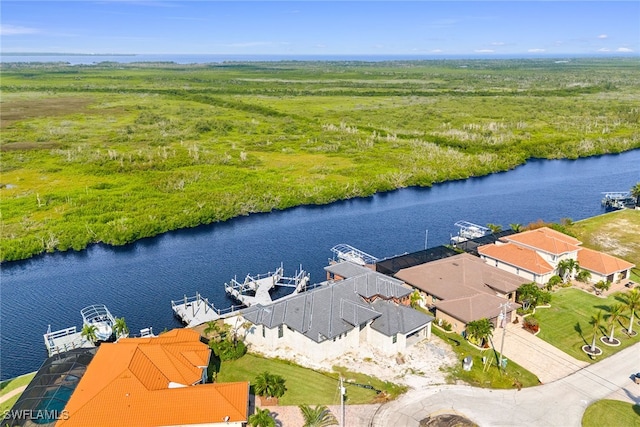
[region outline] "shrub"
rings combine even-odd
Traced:
[[[452,330],[452,326],[451,323],[443,319],[437,319],[437,325],[446,331],[449,332]]]
[[[532,316],[528,316],[530,317],[525,318],[523,322],[523,328],[528,331],[534,333],[538,332],[539,330],[539,324],[538,320],[534,317]]]

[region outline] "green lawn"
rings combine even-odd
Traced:
[[[548,342],[577,359],[592,362],[602,359],[640,341],[640,333],[631,339],[621,331],[628,326],[628,318],[623,319],[621,324],[616,325],[615,337],[621,340],[621,345],[617,347],[609,347],[600,342],[599,338],[610,333],[610,327],[605,323],[598,332],[597,345],[604,353],[593,361],[580,348],[586,344],[591,344],[593,336],[592,327],[588,320],[600,310],[606,315],[609,306],[615,303],[619,303],[619,294],[614,294],[604,299],[577,289],[568,288],[559,290],[553,294],[550,308],[538,308],[534,317],[539,319],[541,329],[538,337]],[[633,329],[640,331],[640,327],[636,324]]]
[[[533,374],[510,360],[508,361],[506,369],[503,373],[497,368],[496,363],[497,358],[492,350],[488,350],[482,351],[471,345],[462,337],[456,334],[448,334],[435,327],[431,331],[450,345],[452,349],[458,356],[460,363],[451,368],[448,368],[451,380],[462,380],[474,386],[486,388],[503,388],[527,387],[539,385],[539,379]],[[474,363],[472,368],[469,372],[462,369],[462,360],[467,356],[472,356]],[[487,363],[487,368],[483,367],[482,358],[486,356],[491,363]]]
[[[339,404],[338,384],[339,372],[321,372],[301,367],[290,362],[276,359],[267,359],[251,354],[247,354],[240,359],[233,361],[223,362],[217,377],[217,381],[222,382],[245,381],[253,382],[256,376],[263,371],[282,376],[286,382],[287,391],[279,401],[281,405],[318,404]],[[351,373],[342,368],[338,368],[345,379],[346,390],[346,404],[361,404],[374,402],[378,397],[374,391],[356,386],[349,383],[368,384],[379,390],[383,390],[388,393],[390,398],[394,398],[406,390],[402,387],[361,374]]]
[[[593,404],[587,408],[583,416],[582,423],[582,427],[614,427],[625,426],[627,427],[640,426],[640,405],[635,405],[631,403],[613,400],[602,400]]]
[[[305,61],[261,62],[209,65],[103,63],[85,66],[0,63],[2,154],[0,192],[3,237],[0,241],[0,261],[19,260],[44,252],[80,250],[95,242],[120,245],[173,230],[217,222],[243,215],[364,196],[409,186],[424,186],[512,169],[530,158],[575,158],[640,148],[639,118],[640,82],[637,58],[575,58],[566,68],[547,58],[543,59],[361,62]]]
[[[0,384],[0,397],[5,395],[18,388],[22,386],[28,385],[35,375],[35,372],[27,374],[15,378],[3,381]],[[0,413],[7,410],[11,408],[19,398],[20,394],[19,394],[0,404]]]

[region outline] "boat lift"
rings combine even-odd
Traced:
[[[369,265],[375,265],[379,260],[378,258],[347,244],[339,244],[331,248],[331,250],[339,260],[344,261],[348,261],[362,266]]]
[[[284,275],[284,270],[282,265],[273,272],[269,272],[265,274],[253,276],[249,274],[245,277],[244,281],[240,282],[234,277],[229,283],[225,283],[225,292],[232,297],[246,306],[259,304],[264,306],[273,303],[269,291],[276,286],[280,286],[294,288],[293,294],[297,294],[306,290],[311,276],[300,267],[293,276],[289,277]]]
[[[608,209],[618,209],[631,208],[635,207],[636,201],[634,197],[632,196],[630,191],[620,191],[618,192],[603,192],[603,197],[601,201],[602,206]]]
[[[453,224],[459,228],[458,235],[451,237],[451,244],[455,245],[462,242],[473,239],[483,237],[490,233],[490,229],[486,227],[466,221],[461,220]]]

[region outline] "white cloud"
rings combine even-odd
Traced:
[[[495,51],[491,49],[477,49],[473,51],[476,53],[494,53]]]
[[[491,45],[494,46],[503,46],[506,44],[503,42],[492,42]]]
[[[538,48],[531,48],[533,49],[528,49],[528,52],[531,53],[541,53],[546,51],[546,49]]]
[[[608,38],[608,35],[606,34],[602,34],[597,37],[600,39],[604,39]]]
[[[598,49],[598,52],[610,52],[610,49],[606,48],[602,48]]]
[[[441,49],[434,49],[429,52],[431,53],[441,53],[444,51]]]
[[[0,35],[6,36],[9,35],[14,35],[35,34],[40,33],[40,30],[33,28],[18,26],[2,24],[0,27]]]
[[[633,49],[628,48],[624,47],[619,47],[619,48],[615,50],[618,52],[624,52],[626,53],[633,52]]]

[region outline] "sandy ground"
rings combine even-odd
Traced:
[[[292,357],[292,351],[284,349],[260,353],[268,357],[276,357],[293,361],[297,364],[317,370],[331,371],[333,366],[339,366],[384,380],[408,386],[412,388],[418,388],[429,385],[446,383],[445,374],[440,367],[449,366],[457,362],[456,356],[451,350],[447,349],[448,345],[433,334],[430,340],[424,340],[406,349],[400,356],[386,356],[368,344],[360,346],[357,350],[345,354],[337,358],[325,359],[320,364],[303,357]]]
[[[445,374],[441,368],[449,366],[457,362],[456,356],[441,339],[433,335],[431,339],[419,342],[405,350],[400,356],[386,356],[368,344],[363,345],[356,350],[345,354],[337,358],[325,359],[320,363],[316,363],[306,358],[292,357],[293,352],[289,349],[284,349],[260,353],[268,357],[276,357],[293,361],[298,364],[316,370],[331,371],[333,366],[340,366],[387,381],[408,386],[411,389],[418,389],[427,386],[446,383]],[[346,405],[345,410],[345,425],[354,427],[369,426],[381,404],[371,404],[369,405]],[[303,419],[298,406],[279,406],[275,407],[267,407],[276,421],[277,427],[298,427],[303,424]],[[328,407],[340,421],[340,407],[332,405]]]

